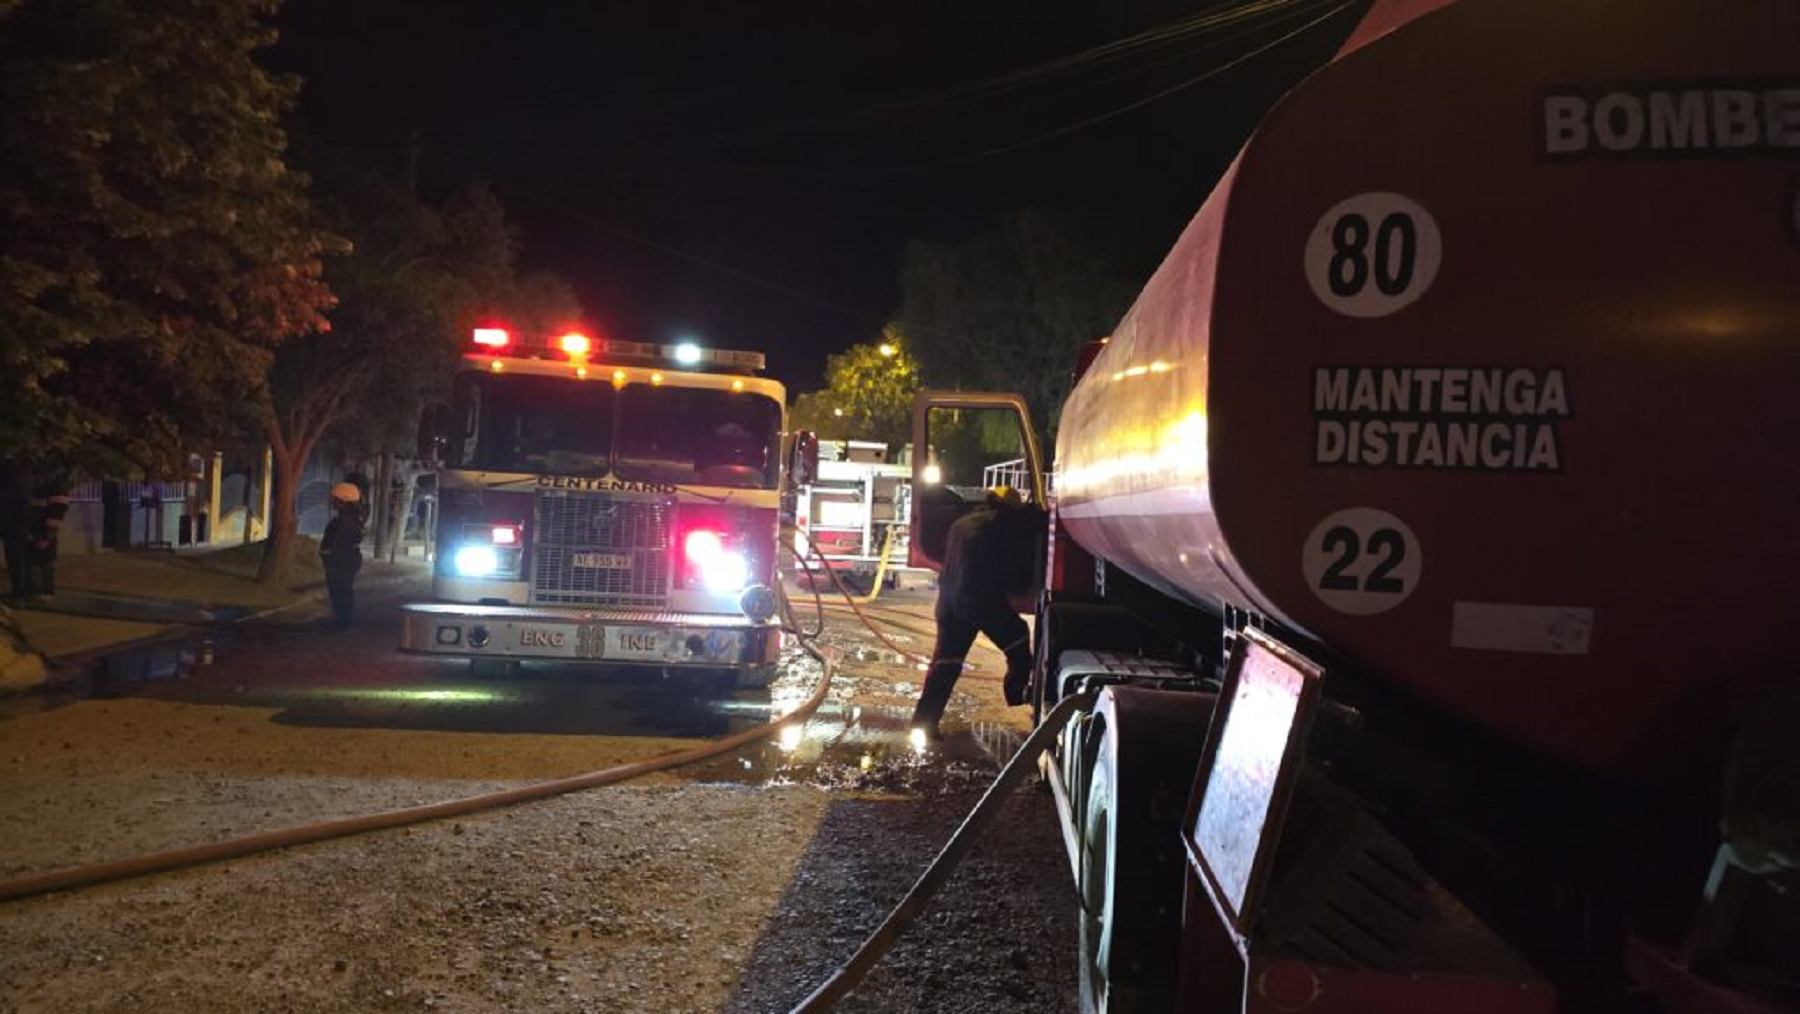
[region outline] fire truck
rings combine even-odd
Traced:
[[[1790,1],[1377,0],[1342,51],[1267,114],[1109,339],[1084,350],[1060,418],[1034,677],[1039,714],[1073,717],[1042,767],[1061,816],[1077,895],[1084,1010],[1194,1012],[1700,1014],[1800,1011],[1800,460],[1800,6]],[[1003,393],[921,392],[914,414],[914,515],[913,563],[931,566],[947,525],[979,498],[983,468],[1024,453],[1030,495],[1043,504],[1045,472],[1020,398]]]
[[[595,339],[578,332],[537,339],[490,327],[477,329],[454,379],[450,405],[426,431],[440,464],[433,602],[409,605],[404,613],[400,647],[407,652],[467,657],[478,676],[505,675],[527,660],[601,663],[727,675],[737,686],[765,686],[782,648],[775,589],[780,498],[786,470],[783,453],[784,389],[758,374],[765,364],[761,353]]]
[[[826,566],[848,578],[852,585],[870,585],[878,574],[886,572],[886,580],[895,582],[904,566],[910,497],[908,449],[903,447],[897,455],[885,443],[862,441],[821,441],[817,475],[797,493],[794,575],[799,578]],[[807,560],[816,551],[817,560]]]

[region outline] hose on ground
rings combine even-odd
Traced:
[[[1097,695],[1090,692],[1066,697],[1048,712],[1041,723],[1015,753],[980,800],[901,902],[844,965],[789,1012],[792,1014],[814,1014],[832,1009],[839,1000],[855,989],[904,932],[916,920],[973,845],[976,838],[994,818],[1006,796],[1034,766],[1037,758],[1074,714],[1092,707]]]
[[[920,664],[929,664],[930,659],[902,647],[877,628],[863,610],[853,593],[845,586],[835,570],[826,563],[822,568],[836,589],[861,621],[884,645],[906,658]],[[807,543],[810,551],[824,563],[827,559],[805,529],[796,529]],[[811,581],[811,570],[807,568],[808,576]]]
[[[824,666],[811,695],[792,711],[769,722],[698,747],[645,760],[491,793],[282,829],[204,845],[193,846],[0,880],[0,903],[51,892],[69,890],[245,856],[271,850],[479,812],[629,780],[729,753],[770,734],[776,728],[808,719],[825,699],[835,672],[836,658],[802,638],[800,646]],[[783,597],[791,620],[793,612]]]
[[[915,664],[930,665],[930,657],[907,650],[887,636],[864,611],[856,596],[849,591],[835,571],[826,563],[823,569],[839,593],[866,628],[884,645]],[[811,552],[823,562],[827,559],[805,529],[795,529],[806,541]],[[803,554],[798,556],[811,581],[811,568],[806,565]],[[834,602],[832,608],[838,608]]]

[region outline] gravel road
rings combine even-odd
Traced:
[[[828,710],[802,743],[771,743],[735,761],[489,813],[266,854],[218,865],[0,905],[0,1011],[732,1011],[786,1011],[847,957],[909,887],[987,785],[996,765],[966,734],[921,757],[905,747],[900,722],[917,674],[837,618],[827,638],[851,653]],[[0,877],[512,785],[667,752],[693,742],[674,737],[543,735],[284,724],[272,708],[135,696],[12,709],[0,725]],[[1074,903],[1047,794],[1023,788],[926,916],[840,1010],[1046,1012],[1074,1010]],[[1021,722],[999,704],[995,682],[972,673],[953,705],[962,720]],[[227,656],[211,679],[271,680],[269,658],[233,676]],[[379,637],[333,649],[344,666],[391,643]],[[296,668],[322,662],[310,640],[296,642]],[[998,656],[978,654],[991,675]]]

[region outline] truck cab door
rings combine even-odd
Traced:
[[[915,396],[912,423],[912,506],[909,531],[909,565],[940,571],[949,527],[964,512],[983,502],[988,489],[999,485],[1014,488],[1025,502],[1045,507],[1045,482],[1038,444],[1026,404],[1020,396],[1010,393],[920,390]]]

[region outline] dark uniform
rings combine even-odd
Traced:
[[[960,517],[949,528],[936,606],[937,635],[930,666],[913,718],[913,724],[934,735],[977,633],[983,634],[1007,656],[1006,695],[1009,704],[1022,703],[1032,661],[1029,630],[1009,600],[1033,587],[1038,548],[1047,536],[1047,514],[1037,506],[1014,504],[991,493],[986,502]]]
[[[30,543],[26,550],[28,593],[34,596],[49,597],[55,595],[55,572],[60,530],[69,512],[71,499],[64,483],[52,482],[39,487],[31,500],[31,516]]]
[[[9,598],[16,600],[24,599],[30,594],[29,551],[31,520],[32,481],[28,469],[11,461],[0,461],[0,534],[3,538],[5,561],[10,583]]]
[[[335,627],[340,630],[350,628],[354,617],[354,580],[362,564],[361,544],[364,537],[362,508],[359,503],[338,503],[336,514],[328,524],[320,542],[320,553],[325,572],[327,588],[333,611]]]

